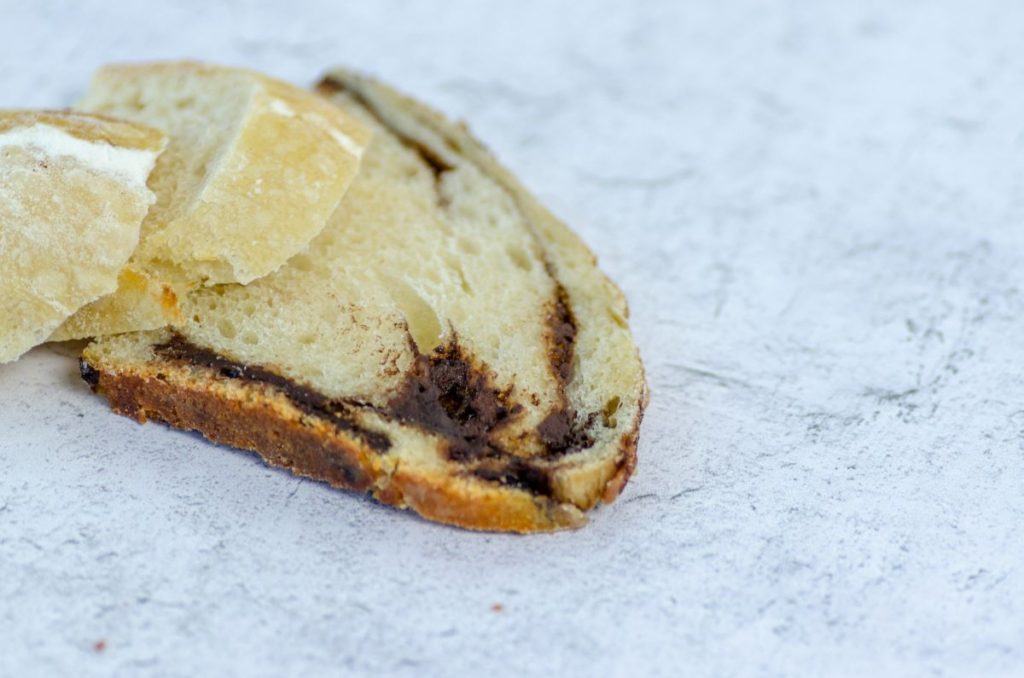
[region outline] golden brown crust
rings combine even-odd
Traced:
[[[198,431],[211,441],[255,452],[268,464],[345,489],[371,492],[377,500],[401,508],[410,508],[429,520],[476,530],[505,531],[525,533],[579,527],[587,521],[578,508],[516,490],[483,488],[478,483],[454,484],[448,476],[417,474],[400,467],[392,472],[380,463],[376,452],[335,431],[327,422],[302,414],[269,389],[248,386],[232,393],[191,378],[187,371],[168,364],[140,373],[108,371],[83,361],[83,374],[96,391],[107,397],[113,411],[143,423],[151,418],[181,429]]]
[[[641,399],[635,423],[621,438],[622,455],[616,472],[606,484],[599,501],[606,503],[612,503],[623,490],[636,467],[637,459],[637,450],[640,426],[646,404],[646,396]]]
[[[159,378],[127,374],[117,375],[99,372],[97,390],[107,397],[114,411],[142,422],[152,419],[162,421],[176,428],[199,431],[211,441],[259,453],[269,464],[289,469],[294,473],[325,481],[336,487],[366,491],[371,484],[364,453],[348,440],[327,436],[317,427],[302,424],[302,419],[281,417],[280,407],[272,400],[261,398],[238,400],[228,399],[207,389],[188,389]]]
[[[401,497],[401,505],[408,506],[424,517],[434,521],[470,529],[526,533],[557,530],[582,526],[587,521],[582,512],[573,505],[559,503],[546,498],[532,497],[528,493],[510,490],[475,493],[466,491],[466,487],[453,484],[446,476],[431,476],[409,472],[401,466],[390,479],[387,493],[376,493],[377,498],[392,503],[386,499],[396,494]]]

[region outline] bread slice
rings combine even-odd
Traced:
[[[621,292],[597,269],[593,255],[570,230],[546,211],[462,128],[382,85],[341,70],[325,78],[318,90],[375,130],[359,174],[331,223],[309,248],[276,273],[247,286],[225,285],[200,290],[188,299],[180,328],[105,338],[85,348],[81,375],[123,415],[200,431],[210,440],[258,452],[268,463],[342,487],[368,491],[383,502],[412,509],[428,519],[474,529],[528,532],[581,526],[586,509],[615,498],[634,469],[638,431],[646,397],[643,369],[626,323],[627,309]]]
[[[108,117],[60,111],[0,111],[0,363],[12,360],[34,346],[44,342],[54,329],[81,306],[115,290],[119,273],[138,243],[140,226],[154,198],[145,182],[166,142],[165,136],[157,130]]]
[[[158,199],[143,225],[141,240],[121,292],[89,309],[63,328],[60,339],[156,327],[179,320],[169,294],[202,284],[252,281],[273,271],[306,246],[323,229],[353,179],[369,137],[367,129],[343,111],[307,91],[249,70],[184,62],[107,66],[98,72],[79,108],[138,121],[164,129],[172,139],[149,181]]]

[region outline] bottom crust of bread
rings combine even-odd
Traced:
[[[482,491],[454,482],[447,474],[425,474],[400,467],[388,468],[382,464],[380,454],[350,438],[338,434],[330,423],[300,412],[272,390],[224,387],[219,390],[171,369],[142,373],[108,371],[82,360],[82,376],[96,392],[106,396],[113,411],[141,422],[149,420],[162,421],[176,428],[201,432],[210,441],[258,453],[266,463],[341,488],[371,493],[378,501],[401,508],[408,508],[430,520],[469,529],[527,533],[580,527],[588,521],[580,507],[516,490]],[[627,481],[636,463],[637,427],[622,440],[624,456],[598,500],[607,503],[613,501]]]

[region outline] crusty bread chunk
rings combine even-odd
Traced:
[[[167,140],[161,132],[147,127],[102,116],[62,111],[0,111],[0,362],[10,361],[47,339],[57,326],[83,305],[115,290],[119,273],[137,245],[141,223],[154,199],[145,182]]]
[[[129,263],[120,271],[115,292],[107,295],[83,307],[59,326],[50,338],[51,341],[61,341],[108,334],[114,334],[145,329],[158,328],[181,321],[181,313],[178,300],[178,291],[174,284],[162,280]]]
[[[278,272],[247,286],[225,285],[198,290],[183,307],[185,319],[180,328],[100,339],[84,350],[82,376],[122,414],[200,431],[211,440],[259,452],[270,463],[338,486],[368,491],[383,502],[412,509],[432,520],[477,529],[529,532],[582,525],[585,510],[616,497],[634,468],[638,430],[646,397],[643,369],[626,322],[627,308],[620,291],[597,269],[593,255],[570,230],[543,208],[460,126],[379,84],[340,70],[324,80],[319,90],[374,129],[374,138],[350,191],[324,233]]]
[[[197,285],[230,282],[248,283],[279,268],[290,257],[304,248],[325,226],[354,177],[369,137],[368,130],[351,116],[311,93],[252,71],[186,62],[105,66],[95,76],[87,94],[77,107],[154,125],[166,131],[171,139],[149,182],[158,199],[144,222],[139,247],[131,262],[131,275],[120,295],[102,301],[64,328],[61,339],[155,327],[177,321],[177,307],[167,299]],[[134,317],[124,315],[124,308],[134,308]]]

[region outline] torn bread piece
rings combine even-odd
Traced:
[[[370,492],[380,501],[412,509],[428,519],[473,529],[528,532],[575,527],[585,523],[585,511],[618,495],[634,468],[639,427],[647,397],[643,369],[626,321],[624,296],[597,267],[593,255],[570,230],[548,212],[461,127],[383,85],[340,70],[323,80],[318,90],[375,130],[356,181],[323,234],[278,272],[247,286],[222,285],[190,294],[180,328],[104,338],[86,347],[81,364],[83,378],[121,414],[195,430],[213,441],[258,452],[269,463],[341,487]]]
[[[63,111],[0,111],[0,362],[10,361],[45,341],[59,324],[82,306],[116,289],[118,275],[138,243],[141,222],[155,198],[145,182],[167,140],[160,131],[110,117]]]
[[[114,115],[159,127],[167,132],[171,141],[149,180],[158,199],[143,225],[138,251],[132,256],[129,279],[117,294],[99,302],[63,327],[57,338],[73,338],[157,327],[179,321],[177,304],[167,302],[194,286],[230,282],[248,283],[272,272],[305,247],[323,229],[356,174],[370,132],[354,118],[310,92],[249,70],[187,62],[105,66],[96,75],[79,109]],[[123,314],[125,308],[135,309],[132,315]]]

